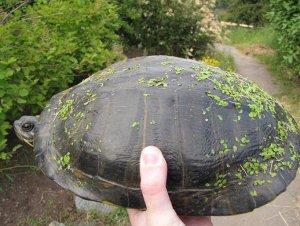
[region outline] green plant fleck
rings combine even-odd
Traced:
[[[156,124],[155,120],[152,119],[149,123],[151,125],[155,125]]]
[[[220,121],[223,121],[223,119],[222,115],[218,114],[217,116]]]
[[[84,117],[84,113],[82,112],[78,112],[75,117],[76,120],[79,121]]]
[[[252,191],[250,191],[250,195],[254,197],[257,196],[257,192],[254,190]]]
[[[149,79],[147,82],[148,86],[151,87],[160,87],[167,88],[168,86],[168,85],[165,81],[164,83],[165,78],[157,78],[153,79]]]
[[[91,126],[91,122],[86,125],[86,130],[88,130]]]
[[[146,97],[150,96],[150,93],[144,93],[143,96]]]
[[[74,100],[72,99],[70,99],[66,101],[65,104],[63,104],[60,108],[58,112],[58,115],[61,120],[65,120],[70,116],[73,111],[73,106],[72,106],[74,102]]]
[[[287,126],[284,122],[280,121],[278,121],[277,124],[277,128],[279,136],[282,140],[283,140],[287,139],[288,135],[288,130]]]
[[[258,160],[254,158],[251,159],[243,164],[243,168],[249,176],[250,175],[258,175],[259,173],[260,168],[260,164],[259,160]]]
[[[87,184],[87,182],[83,181],[85,182],[81,181],[77,181],[77,186],[80,187],[85,187]]]
[[[125,68],[121,71],[124,72],[131,70],[131,68],[129,67]]]
[[[227,183],[227,178],[226,180],[225,175],[221,174],[217,174],[216,177],[216,182],[214,184],[215,187],[224,188],[226,187]]]
[[[184,70],[184,68],[180,68],[174,67],[176,75],[177,74],[182,74]]]
[[[290,132],[295,133],[297,133],[297,125],[289,114],[286,110],[284,110],[286,114],[286,118],[287,118],[289,124],[288,128]]]
[[[142,84],[140,83],[146,83],[146,82],[145,78],[140,78],[138,79],[138,83]]]
[[[160,63],[162,64],[160,65],[165,66],[173,63],[168,61],[164,61]]]
[[[139,122],[135,121],[130,125],[130,128],[135,128],[139,126],[141,124]]]
[[[265,163],[261,163],[260,166],[261,166],[261,170],[262,170],[264,174],[266,174],[268,169],[268,165]]]
[[[71,165],[70,167],[70,152],[68,152],[63,156],[61,156],[57,162],[58,164],[58,170],[61,170],[70,169]]]
[[[212,93],[207,93],[207,95],[213,99],[218,105],[225,107],[229,105],[228,102],[225,101],[218,96],[216,95],[210,94]]]
[[[195,77],[197,81],[201,81],[207,79],[212,76],[212,73],[208,68],[204,68],[200,73],[195,76]]]
[[[240,139],[241,143],[246,144],[247,144],[251,141],[245,136]]]
[[[277,156],[279,157],[284,155],[285,153],[285,152],[284,148],[280,147],[276,144],[273,143],[268,146],[270,147],[265,148],[261,151],[260,156],[262,156],[265,162],[265,160],[270,160],[271,158],[275,158]]]
[[[241,180],[242,179],[243,179],[241,172],[239,172],[235,174],[236,177]]]
[[[263,111],[263,105],[255,104],[249,104],[248,106],[251,110],[250,114],[249,112],[249,117],[252,118],[260,117],[260,116]]]
[[[264,185],[266,181],[265,180],[257,179],[254,181],[254,185]]]
[[[236,145],[233,145],[233,152],[236,152],[238,149]]]
[[[89,91],[87,92],[88,100],[82,104],[85,106],[87,105],[96,99],[97,94],[94,94]]]

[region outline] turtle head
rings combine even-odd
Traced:
[[[16,134],[20,140],[24,141],[24,142],[32,147],[33,147],[34,129],[37,123],[38,119],[39,116],[23,116],[18,120],[14,121],[14,129]]]

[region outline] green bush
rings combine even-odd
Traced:
[[[300,8],[299,1],[295,0],[271,0],[270,12],[268,13],[268,17],[270,21],[276,30],[279,36],[278,40],[279,44],[280,56],[283,61],[292,71],[295,76],[300,77],[300,45],[299,47],[300,41]]]
[[[256,25],[261,25],[265,23],[266,21],[265,15],[268,10],[269,2],[269,0],[230,0],[226,1],[218,1],[219,5],[224,7],[228,10],[222,13],[221,18],[223,20],[232,22],[249,24]],[[223,3],[225,2],[226,4]]]
[[[4,150],[6,146],[6,136],[11,122],[23,114],[38,114],[52,95],[68,87],[77,75],[87,75],[104,68],[118,59],[121,55],[120,51],[115,48],[119,41],[119,36],[116,34],[121,24],[115,5],[104,0],[85,1],[81,0],[72,1],[46,0],[40,0],[22,10],[26,13],[15,12],[6,23],[0,26],[0,132],[0,159],[6,159],[10,157]]]
[[[193,0],[176,1],[168,0],[163,1],[159,0],[144,1],[140,0],[135,1],[130,0],[128,1],[121,1],[120,6],[120,13],[125,23],[121,35],[125,38],[125,42],[130,46],[138,45],[147,50],[147,54],[163,54],[183,57],[200,56],[204,54],[208,44],[213,42],[215,38],[214,34],[201,26],[201,22],[205,15],[202,9],[203,5],[197,3]]]
[[[15,0],[1,0],[0,3],[0,8],[3,10],[0,10],[1,11],[7,12],[8,13],[12,11],[14,9],[21,5],[25,5],[29,3],[29,1]]]

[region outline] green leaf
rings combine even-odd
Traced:
[[[12,62],[16,62],[18,60],[14,57],[12,57],[7,61],[0,61],[0,64],[4,65],[8,65],[14,63]]]
[[[8,68],[2,71],[0,71],[0,79],[4,79],[9,77],[13,75],[14,73],[14,71],[12,69]]]
[[[17,103],[22,104],[26,103],[27,101],[26,100],[21,98],[17,98]]]
[[[15,146],[14,146],[12,150],[12,152],[15,152],[22,147],[24,146],[20,144],[19,144]]]
[[[0,92],[0,97],[3,97],[5,93],[5,91],[1,89]]]
[[[21,89],[20,91],[19,89],[19,95],[23,97],[27,96],[29,93],[29,91],[25,89]]]
[[[0,160],[7,160],[11,157],[10,156],[9,154],[4,152],[0,152]]]

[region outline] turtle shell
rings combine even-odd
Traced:
[[[141,151],[145,146],[154,145],[161,149],[168,165],[167,188],[175,210],[179,215],[229,215],[247,212],[268,202],[284,191],[295,176],[299,160],[299,133],[296,123],[288,113],[270,96],[253,83],[232,72],[226,72],[193,60],[164,56],[147,56],[117,63],[102,71],[93,75],[81,83],[54,96],[41,114],[35,131],[34,150],[39,161],[43,165],[48,176],[61,186],[88,200],[99,201],[132,208],[145,208],[140,187],[139,160]]]

